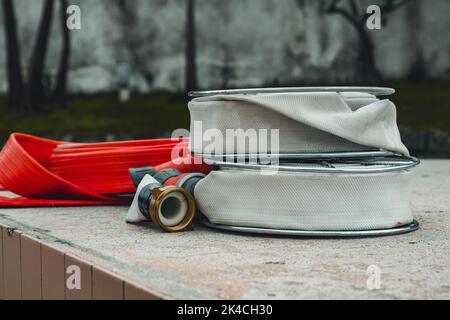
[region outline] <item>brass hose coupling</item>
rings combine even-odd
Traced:
[[[152,183],[144,187],[140,192],[138,200],[139,211],[147,218],[152,220],[157,225],[167,232],[179,232],[185,230],[191,226],[196,212],[196,205],[193,196],[183,188],[175,186],[168,186],[166,187],[158,183]]]
[[[129,169],[130,176],[137,190],[136,194],[127,216],[127,222],[132,223],[137,223],[150,220],[166,232],[179,232],[188,229],[192,224],[197,210],[194,195],[194,191],[197,183],[205,177],[205,174],[196,172],[192,173],[183,173],[176,169],[168,168],[157,171],[154,167],[147,167],[145,168]]]

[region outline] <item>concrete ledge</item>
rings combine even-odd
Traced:
[[[125,207],[26,209],[0,209],[0,249],[0,297],[6,299],[39,299],[44,298],[67,299],[149,299],[174,298],[197,299],[313,299],[317,298],[340,299],[450,299],[450,160],[428,160],[417,170],[412,201],[415,216],[422,225],[419,231],[401,236],[360,239],[296,239],[240,235],[213,231],[197,225],[194,231],[177,234],[167,234],[150,225],[138,226],[124,224]],[[82,271],[82,291],[66,290],[67,267],[76,264]],[[372,265],[378,266],[380,273],[380,290],[368,290],[367,285],[368,275],[367,268]]]
[[[37,239],[24,234],[12,228],[0,225],[1,246],[0,275],[2,280],[0,284],[0,299],[11,300],[136,300],[151,300],[164,299],[164,295],[159,294],[135,284],[113,273],[107,271],[98,266],[93,266],[82,258],[65,253],[64,247],[59,248],[48,245]],[[79,283],[75,289],[68,285],[76,271],[79,275]]]

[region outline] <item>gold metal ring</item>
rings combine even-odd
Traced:
[[[164,231],[173,233],[183,231],[191,226],[196,212],[196,206],[195,201],[192,195],[184,189],[174,186],[169,186],[162,188],[154,188],[150,190],[152,194],[149,206],[150,210],[150,216],[153,222],[162,228]],[[182,194],[185,198],[187,202],[187,209],[185,213],[184,217],[181,222],[174,226],[169,226],[163,223],[160,218],[161,207],[163,203],[168,197],[171,193],[178,193]]]

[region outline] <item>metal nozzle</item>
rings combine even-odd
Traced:
[[[142,179],[138,187],[135,199],[129,210],[129,216],[126,220],[130,222],[143,221],[139,216],[147,220],[151,220],[162,229],[167,232],[180,232],[190,227],[194,220],[197,209],[193,194],[196,184],[206,176],[200,173],[181,174],[176,171],[167,169],[160,172],[153,177],[147,174]],[[163,186],[164,182],[173,177],[178,177],[177,185]]]
[[[193,221],[195,215],[196,209],[195,201],[192,195],[184,189],[175,186],[161,187],[154,187],[148,186],[143,191],[143,197],[140,197],[140,202],[139,206],[142,213],[147,216],[156,224],[162,228],[165,232],[180,232],[190,227]]]

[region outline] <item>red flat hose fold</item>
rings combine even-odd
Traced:
[[[133,167],[154,166],[166,162],[170,162],[173,148],[187,145],[187,139],[181,140],[166,139],[87,144],[69,143],[39,138],[23,134],[13,133],[0,153],[0,184],[3,188],[21,196],[17,198],[0,197],[0,207],[30,207],[103,205],[126,204],[130,202],[130,198],[116,197],[112,195],[134,193],[135,190],[128,175],[128,169]],[[195,169],[194,166],[185,169]]]
[[[190,154],[184,157],[174,160],[169,161],[158,165],[154,168],[156,172],[158,172],[169,169],[174,169],[182,173],[202,173],[207,174],[213,170],[213,167],[204,163],[202,158]]]

